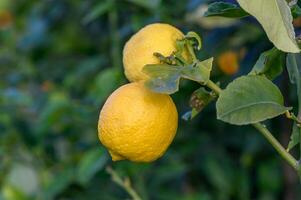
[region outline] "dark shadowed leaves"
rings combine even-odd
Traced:
[[[108,156],[103,148],[97,147],[85,153],[82,158],[78,166],[77,173],[76,172],[77,176],[76,177],[78,182],[84,185],[88,183],[98,171],[102,169],[107,162],[109,157]]]
[[[294,122],[292,132],[289,143],[287,149],[287,151],[289,151],[294,147],[300,143],[301,130],[300,127],[298,127],[296,122]]]
[[[204,88],[202,87],[193,92],[193,93],[190,99],[190,107],[192,108],[191,113],[191,119],[193,118],[205,108],[209,103],[213,101],[216,97],[214,94],[214,93],[208,91]]]
[[[271,49],[262,53],[254,66],[250,73],[252,75],[265,75],[268,79],[272,80],[274,79],[281,74],[285,65],[285,53],[281,51],[274,47],[274,48]]]
[[[210,4],[207,11],[205,12],[204,16],[206,17],[217,16],[233,18],[239,18],[244,17],[250,15],[237,5],[235,4],[224,2],[215,2],[211,4]]]

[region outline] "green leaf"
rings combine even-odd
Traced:
[[[104,14],[110,11],[110,10],[113,5],[113,1],[108,0],[106,1],[102,1],[98,4],[95,6],[94,7],[92,11],[84,17],[83,22],[84,24],[85,22],[85,24],[90,22],[94,20]]]
[[[286,65],[290,80],[291,83],[293,84],[297,84],[297,87],[300,83],[301,63],[301,56],[300,54],[296,54],[290,53],[288,55],[287,53]]]
[[[76,175],[78,177],[76,178],[78,182],[84,185],[88,183],[91,179],[98,171],[102,169],[108,160],[109,157],[104,153],[104,150],[98,147],[94,149],[85,153],[79,164]]]
[[[298,127],[296,122],[294,122],[292,132],[289,143],[287,149],[287,151],[289,151],[294,147],[300,143],[301,130],[300,127]]]
[[[212,93],[206,90],[206,89],[202,87],[193,92],[192,96],[191,94],[190,103],[190,107],[192,108],[191,112],[191,116],[190,119],[192,119],[200,112],[211,102],[217,97]]]
[[[212,67],[213,58],[211,58],[201,62],[195,63],[191,65],[187,66],[177,66],[164,64],[152,65],[148,65],[144,66],[143,71],[146,74],[151,78],[145,82],[145,86],[155,92],[161,93],[170,94],[174,93],[178,91],[179,87],[180,78],[184,78],[196,81],[205,84],[209,81],[211,71]]]
[[[270,41],[279,49],[285,52],[290,52],[294,53],[301,52],[295,40],[295,34],[292,22],[293,19],[290,8],[285,0],[251,0],[253,1],[247,0],[238,0],[238,2],[242,8],[256,18],[263,27]]]
[[[181,71],[180,67],[163,64],[159,64],[161,65],[147,65],[143,68],[143,72],[150,76],[152,78],[145,82],[146,87],[150,89],[155,92],[162,93],[171,94],[176,92],[179,88],[179,83],[181,75]]]
[[[143,7],[149,9],[154,9],[158,7],[160,5],[161,1],[162,0],[127,0],[127,1],[132,3],[138,6]]]
[[[96,103],[94,104],[98,104],[103,101],[119,86],[123,84],[122,78],[122,74],[121,70],[113,68],[108,68],[103,70],[95,77],[94,82],[89,92],[89,97]],[[105,83],[107,84],[102,84]]]
[[[228,85],[226,89],[222,91],[217,101],[216,108],[217,106],[217,118],[223,121],[233,124],[238,125],[242,125],[254,123],[266,120],[277,116],[286,112],[289,108],[283,106],[283,97],[279,89],[269,80],[262,76],[258,76],[250,75],[248,76],[243,76],[235,80]]]
[[[200,82],[203,84],[205,84],[209,81],[210,77],[210,73],[212,69],[213,58],[209,58],[209,59],[199,62],[194,65],[190,65],[186,67],[182,68],[182,77],[188,79],[195,81]]]
[[[58,172],[54,174],[50,174],[49,177],[45,178],[45,183],[44,188],[42,193],[43,197],[43,199],[52,199],[70,185],[74,180],[75,171],[73,167],[72,166],[64,165],[63,165],[61,169],[57,171]],[[48,172],[49,174],[49,171],[45,171]]]
[[[298,109],[298,113],[301,113],[301,75],[300,77],[301,69],[301,56],[300,54],[296,54],[290,53],[287,56],[286,65],[290,80],[290,81],[292,84],[296,84],[298,101],[299,106]]]
[[[282,73],[284,65],[285,65],[285,53],[281,51],[274,47],[274,48],[271,49],[262,53],[251,71],[249,74],[252,75],[265,75],[268,79],[272,80],[274,79]]]
[[[210,4],[207,11],[206,11],[204,15],[205,17],[218,16],[232,18],[240,18],[250,15],[238,6],[234,4],[225,2],[215,2],[211,4]]]
[[[196,33],[191,31],[187,33],[185,37],[189,39],[195,39],[197,42],[197,49],[200,50],[202,46],[202,42],[201,37]]]
[[[297,18],[301,16],[301,8],[297,5],[299,4],[295,4],[295,5],[291,7],[291,11],[293,16],[293,18]]]
[[[245,17],[251,15],[245,11],[240,7],[235,4],[230,3],[226,2],[214,2],[210,4],[209,5],[208,10],[205,12],[204,17],[211,17],[216,16],[232,18],[240,18]],[[301,8],[296,4],[291,7],[291,11],[293,18],[296,18],[301,16]]]

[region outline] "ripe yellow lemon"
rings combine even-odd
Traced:
[[[143,67],[147,64],[158,64],[160,60],[153,55],[156,52],[160,53],[164,56],[170,56],[176,49],[176,40],[184,38],[183,32],[172,26],[167,24],[155,23],[146,26],[133,35],[126,44],[123,51],[123,59],[124,71],[126,76],[129,81],[133,82],[148,79],[147,75],[141,71]]]
[[[147,89],[142,82],[134,82],[122,86],[112,93],[105,103],[100,113],[98,125],[98,135],[101,142],[109,151],[113,161],[126,159],[138,162],[150,162],[162,156],[172,141],[176,133],[178,121],[178,114],[174,103],[170,96],[163,94],[154,93]]]
[[[228,51],[223,53],[218,57],[217,62],[219,67],[224,73],[228,75],[232,75],[236,73],[239,69],[239,62],[238,64],[239,57],[238,53],[232,51]]]

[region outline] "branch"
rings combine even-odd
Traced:
[[[268,141],[280,155],[283,159],[287,161],[289,165],[295,169],[297,171],[299,171],[299,164],[297,160],[289,153],[288,153],[278,141],[263,124],[259,123],[255,123],[251,125],[253,125]],[[209,81],[206,86],[213,90],[219,96],[222,90],[222,89],[212,81]]]
[[[123,188],[133,199],[134,200],[142,200],[140,196],[137,193],[132,187],[129,179],[127,177],[124,181],[111,167],[107,167],[106,170],[112,177],[112,180],[117,184]]]

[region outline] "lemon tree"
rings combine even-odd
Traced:
[[[301,164],[288,151],[300,143],[301,107],[300,105],[297,117],[291,110],[292,108],[284,105],[284,98],[281,92],[272,80],[281,74],[285,65],[288,69],[289,75],[292,83],[297,85],[297,93],[299,97],[299,104],[301,105],[301,99],[300,74],[301,58],[292,53],[300,51],[295,38],[295,34],[291,24],[293,17],[301,15],[294,9],[289,7],[286,1],[282,0],[273,1],[269,0],[262,4],[240,0],[239,3],[242,7],[228,3],[213,3],[204,16],[219,16],[237,18],[253,15],[260,23],[266,32],[268,37],[275,47],[261,55],[248,75],[237,78],[224,89],[211,80],[211,72],[213,64],[213,58],[202,60],[198,59],[194,51],[201,49],[201,38],[193,31],[185,35],[173,26],[165,24],[152,24],[143,28],[131,37],[124,47],[123,56],[124,72],[129,81],[134,82],[117,89],[108,99],[101,111],[98,128],[100,141],[108,148],[113,160],[128,159],[134,161],[150,162],[157,159],[164,153],[174,137],[177,126],[177,111],[169,95],[178,91],[180,79],[188,79],[200,83],[202,87],[195,91],[191,99],[192,110],[185,115],[184,119],[191,119],[204,109],[209,103],[216,99],[217,118],[225,122],[237,125],[253,125],[271,144],[280,155],[297,171],[301,174]],[[291,140],[286,150],[262,123],[266,120],[283,114],[294,122]],[[230,75],[236,73],[238,69],[238,55],[231,51],[220,56],[217,60],[221,70]],[[275,34],[275,27],[269,21],[267,15],[272,16],[280,31]],[[266,14],[260,13],[260,6],[271,7]],[[286,46],[284,40],[289,41]],[[287,55],[287,62],[284,60]]]

